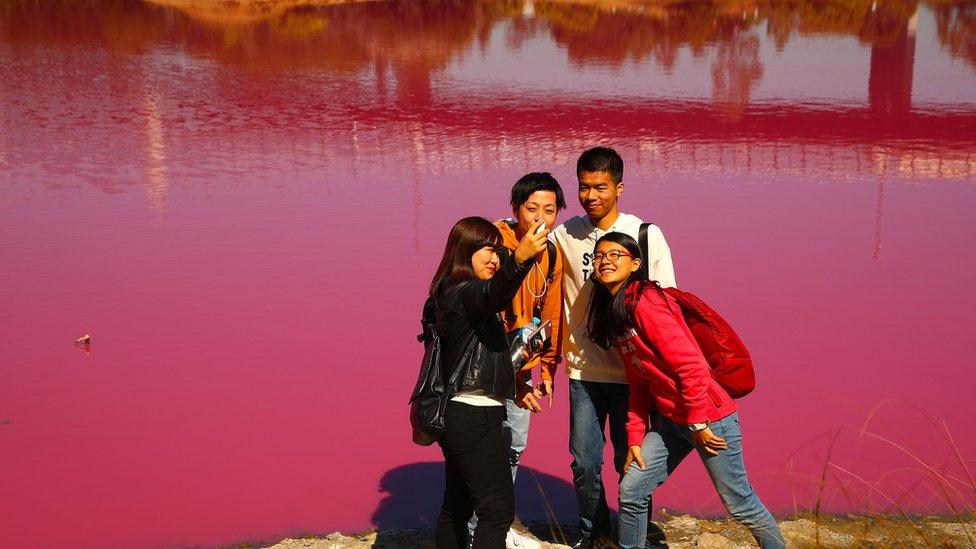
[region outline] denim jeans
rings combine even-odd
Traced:
[[[569,379],[569,390],[570,420],[569,449],[574,461],[571,465],[578,506],[579,524],[583,538],[610,535],[610,518],[602,476],[603,457],[606,440],[605,430],[609,418],[609,432],[614,451],[614,465],[618,475],[623,475],[622,468],[628,451],[626,427],[629,389],[626,383],[614,383],[592,382]]]
[[[785,548],[785,540],[774,519],[758,497],[748,480],[743,458],[741,430],[737,412],[708,426],[716,435],[724,439],[729,447],[714,457],[692,444],[690,427],[676,424],[660,415],[654,420],[654,429],[646,433],[641,450],[646,469],[641,470],[636,462],[631,464],[620,484],[619,514],[619,544],[622,549],[643,548],[648,508],[648,501],[653,490],[664,482],[677,466],[693,449],[697,449],[711,480],[728,512],[738,521],[749,529],[761,548]]]
[[[507,418],[502,424],[506,437],[510,441],[508,454],[513,484],[516,478],[521,456],[526,446],[531,416],[532,412],[526,409],[518,407],[513,400],[506,400],[506,407]],[[468,524],[468,530],[472,540],[478,521],[477,514],[473,514]]]

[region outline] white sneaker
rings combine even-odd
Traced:
[[[514,529],[510,528],[506,536],[506,549],[541,549],[542,547],[541,543],[520,533]]]

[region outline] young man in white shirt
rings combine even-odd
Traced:
[[[628,387],[622,362],[617,352],[600,347],[588,339],[586,321],[593,285],[589,280],[593,267],[592,257],[596,240],[608,232],[622,232],[638,240],[641,218],[619,212],[617,202],[624,190],[622,158],[612,148],[596,147],[583,152],[577,162],[578,199],[586,214],[568,220],[554,230],[551,236],[559,246],[563,259],[563,352],[569,378],[570,424],[570,450],[573,457],[572,466],[582,538],[577,547],[586,547],[610,535],[610,518],[602,478],[603,452],[606,441],[605,432],[608,420],[616,470],[621,477],[628,447],[626,428],[628,397]],[[675,287],[675,280],[670,251],[662,233],[655,224],[647,230],[648,250],[643,250],[650,278],[665,287]]]

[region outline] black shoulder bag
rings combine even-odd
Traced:
[[[421,321],[423,332],[416,338],[425,345],[425,352],[421,364],[417,382],[410,399],[410,418],[413,442],[419,445],[428,446],[440,439],[443,434],[445,425],[444,415],[447,403],[453,396],[453,388],[464,368],[458,367],[452,372],[449,380],[445,383],[442,367],[442,358],[441,341],[436,329],[435,304],[433,298],[428,298],[424,307]],[[467,364],[463,358],[460,364]],[[471,349],[470,343],[467,355]]]

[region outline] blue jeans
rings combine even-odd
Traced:
[[[502,426],[507,438],[510,442],[508,453],[510,467],[514,484],[521,455],[526,447],[529,427],[532,412],[517,406],[513,400],[506,400],[506,407],[507,417]],[[477,514],[473,514],[468,524],[470,539],[473,539],[473,534],[478,522]]]
[[[627,383],[614,383],[592,382],[570,379],[569,384],[570,423],[569,448],[573,461],[571,465],[578,506],[579,524],[583,538],[610,534],[610,517],[602,476],[603,457],[606,441],[605,430],[609,418],[609,432],[614,451],[614,466],[619,475],[623,474],[622,470],[628,449],[626,427],[629,390]]]
[[[693,449],[697,449],[708,473],[725,507],[734,518],[749,529],[761,548],[785,548],[784,538],[775,520],[760,500],[747,478],[742,451],[742,439],[738,413],[710,424],[710,429],[728,443],[728,448],[714,457],[693,445],[689,427],[677,424],[659,415],[654,422],[654,429],[646,434],[640,450],[646,467],[642,471],[636,463],[631,464],[620,484],[619,513],[619,544],[622,549],[643,547],[647,523],[648,501],[654,489],[664,483],[670,474]]]

